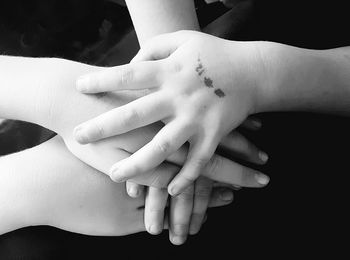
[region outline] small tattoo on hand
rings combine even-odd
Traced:
[[[225,97],[225,93],[219,88],[220,89],[217,89],[213,92],[220,98],[221,98]]]
[[[196,68],[196,72],[197,72],[199,76],[201,76],[205,70],[200,60],[200,58],[198,58],[197,62],[198,60],[198,66]]]
[[[208,77],[204,77],[204,82],[205,86],[207,86],[209,88],[213,88],[214,87],[213,84],[213,80],[212,79]]]
[[[196,69],[195,69],[199,77],[206,71],[199,56],[198,57],[197,61],[198,63]],[[210,88],[214,88],[214,84],[212,79],[209,77],[204,77],[204,83],[205,87]],[[214,90],[214,94],[220,98],[226,97],[224,91],[219,88]]]

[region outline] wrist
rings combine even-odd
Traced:
[[[281,66],[281,61],[283,60],[286,53],[284,49],[284,45],[270,42],[259,41],[261,42],[254,42],[257,62],[256,66],[257,72],[255,95],[254,100],[255,108],[254,113],[270,112],[276,109],[272,104],[278,103],[279,96],[278,93],[281,80],[285,72],[286,68],[285,66]]]

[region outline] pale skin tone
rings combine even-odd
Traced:
[[[128,1],[128,6],[132,16],[141,43],[143,43],[146,39],[163,32],[175,31],[179,29],[198,29],[198,24],[194,12],[193,3],[190,1],[178,1],[175,5],[173,1],[152,1],[142,1],[143,7],[134,1]],[[208,179],[202,178],[191,188],[180,196],[171,199],[171,209],[170,222],[174,225],[171,225],[170,236],[171,241],[175,244],[180,244],[184,242],[189,231],[192,235],[198,232],[202,223],[210,197],[210,193],[213,183]],[[143,178],[141,182],[155,186],[147,189],[146,196],[145,224],[149,232],[154,234],[158,233],[162,230],[164,215],[164,210],[167,199],[167,193],[161,185],[167,182],[171,179],[175,172],[174,167],[167,166],[156,172],[148,178]],[[239,156],[255,163],[261,164],[265,162],[264,155],[237,133],[234,133],[223,140],[225,144],[224,147],[236,152]],[[140,186],[132,182],[127,182],[127,192],[134,197],[141,196],[141,191]],[[52,113],[54,109],[54,104],[49,104],[50,100],[45,100],[48,110],[50,120],[54,121]],[[156,178],[160,173],[164,174],[165,170],[168,177]],[[157,179],[157,183],[150,183],[151,179]],[[248,121],[244,125],[250,126],[252,121]],[[173,18],[169,20],[169,12],[171,12]],[[46,85],[39,82],[41,89]],[[48,95],[55,95],[55,90]],[[159,20],[167,20],[161,24]],[[218,160],[214,158],[213,165]],[[59,100],[53,102],[60,104]],[[124,157],[129,155],[121,153]],[[47,127],[51,122],[46,122]],[[143,10],[140,14],[138,10]],[[153,21],[155,17],[157,21]]]
[[[73,154],[83,161],[106,174],[116,159],[125,159],[153,138],[156,132],[161,128],[161,124],[155,124],[121,135],[109,138],[97,143],[89,145],[80,145],[75,141],[72,133],[74,126],[133,100],[141,94],[128,92],[115,94],[97,95],[83,95],[77,92],[74,87],[76,78],[87,73],[101,71],[101,68],[60,59],[50,59],[44,58],[40,59],[0,56],[0,118],[14,119],[32,122],[41,125],[58,133],[63,139],[65,144]],[[249,169],[223,157],[216,155],[212,165],[207,169],[205,176],[217,181],[244,187],[264,187],[258,181],[261,175],[259,172]],[[182,164],[186,156],[186,150],[184,146],[178,153],[173,155],[168,161],[155,170],[133,180],[137,183],[163,189],[178,171],[178,167]],[[229,137],[228,148],[240,151],[253,161],[258,157],[258,150],[238,136],[234,135]],[[164,208],[155,208],[159,215],[164,214]],[[185,193],[183,198],[187,199],[192,198]],[[146,211],[147,203],[151,204],[150,200],[146,200]],[[200,200],[202,196],[198,196]]]
[[[199,30],[199,26],[194,6],[194,2],[190,0],[145,0],[141,1],[135,0],[127,0],[126,3],[131,16],[140,45],[141,47],[149,39],[159,34],[176,31],[180,29]],[[190,186],[187,191],[180,196],[170,198],[171,212],[170,216],[171,222],[175,224],[170,226],[170,233],[169,231],[170,240],[175,244],[182,244],[186,239],[187,233],[194,234],[198,232],[209,200],[209,195],[214,183],[208,179],[200,179]],[[163,214],[159,214],[162,210],[158,211],[150,210],[146,206],[145,217],[145,222],[148,231],[152,234],[157,234],[162,230]],[[146,194],[146,200],[155,202],[149,203],[150,207],[162,209],[167,201],[167,194],[166,190],[153,187],[148,187]],[[129,196],[136,197],[143,192],[143,187],[131,181],[127,181],[127,188]],[[268,156],[265,153],[259,152],[260,157],[256,159],[258,163],[265,162]],[[192,193],[199,194],[197,199],[190,198]]]
[[[111,182],[109,178],[76,158],[67,150],[62,139],[58,136],[36,147],[0,158],[0,167],[2,180],[0,184],[0,235],[16,229],[29,226],[44,225],[52,226],[69,231],[89,235],[118,236],[145,231],[143,220],[145,202],[144,195],[137,198],[131,198],[127,195],[124,184],[118,184]],[[210,199],[209,206],[214,207],[228,205],[232,200],[232,190],[216,187]]]
[[[194,31],[181,31],[155,37],[144,46],[130,64],[108,69],[82,78],[77,83],[79,90],[84,93],[97,93],[101,91],[113,91],[147,89],[148,95],[126,105],[113,110],[81,125],[75,137],[82,143],[88,143],[111,136],[117,135],[159,120],[167,123],[151,141],[127,159],[116,163],[111,170],[112,180],[123,181],[142,174],[144,169],[149,170],[156,166],[180,147],[184,142],[189,141],[190,145],[188,156],[180,172],[168,186],[169,193],[175,195],[183,190],[201,175],[204,168],[214,152],[221,137],[234,129],[248,116],[255,113],[274,111],[310,111],[348,114],[350,109],[350,47],[326,50],[308,50],[270,42],[241,42],[229,41]],[[120,122],[114,115],[121,111],[132,116],[133,121]]]

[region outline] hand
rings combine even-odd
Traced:
[[[207,207],[211,207],[215,206],[213,198],[216,197],[222,203],[221,206],[231,203],[233,199],[233,193],[230,189],[217,187],[213,187],[213,182],[206,178],[200,177],[195,183],[194,189],[192,185],[189,189],[177,196],[168,198],[168,194],[166,189],[150,187],[147,188],[145,203],[145,212],[144,221],[146,229],[149,233],[156,235],[162,231],[164,224],[164,219],[168,225],[170,241],[174,244],[177,245],[183,244],[186,240],[188,233],[192,235],[197,234],[206,218]],[[165,207],[170,205],[167,216],[165,216]]]
[[[262,80],[259,53],[254,43],[231,42],[201,33],[188,31],[183,31],[155,37],[142,48],[131,64],[116,67],[83,77],[77,83],[79,90],[85,93],[95,93],[107,91],[123,90],[148,89],[150,94],[136,100],[124,106],[112,110],[77,127],[75,133],[77,141],[84,144],[127,132],[133,129],[150,124],[162,119],[166,124],[152,140],[129,158],[115,164],[111,171],[112,178],[117,181],[124,181],[152,169],[158,165],[188,141],[190,145],[188,156],[184,166],[168,187],[168,191],[172,195],[178,194],[199,176],[214,153],[221,139],[240,124],[249,115],[255,112],[255,95],[258,83]]]
[[[66,148],[62,139],[57,136],[50,140],[30,149],[0,158],[0,167],[2,174],[2,180],[0,184],[0,203],[2,207],[0,211],[0,234],[24,227],[36,225],[48,225],[69,231],[89,235],[118,236],[144,231],[143,218],[145,201],[143,196],[133,199],[126,195],[124,184],[117,184],[111,181],[104,175],[74,157]],[[214,189],[209,206],[217,206],[228,205],[227,201],[221,199],[220,194],[226,190]],[[38,162],[33,165],[33,161]]]

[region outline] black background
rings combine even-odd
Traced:
[[[237,258],[264,257],[278,256],[283,259],[287,257],[326,256],[333,258],[341,254],[346,257],[348,244],[349,198],[349,139],[350,128],[349,119],[344,117],[298,113],[276,113],[258,116],[263,120],[263,128],[257,133],[246,133],[255,143],[269,154],[270,162],[262,168],[272,178],[269,186],[262,190],[252,190],[246,189],[235,193],[235,201],[231,206],[209,210],[208,219],[199,235],[189,238],[186,244],[180,247],[172,246],[165,231],[159,236],[152,236],[144,233],[121,237],[92,237],[75,234],[48,227],[31,227],[11,232],[0,237],[0,259],[20,257],[49,259],[67,257],[109,259],[179,259]],[[251,20],[243,26],[241,33],[236,35],[235,39],[270,40],[307,48],[323,49],[350,45],[349,36],[350,15],[344,1],[279,1],[261,0],[256,2]],[[40,48],[49,50],[43,54],[57,53],[68,58],[77,58],[77,51],[69,51],[69,44],[76,35],[67,35],[64,43],[67,51],[47,43]],[[201,1],[197,1],[202,21],[211,15],[209,10]],[[92,28],[80,41],[84,44],[95,41]],[[6,35],[0,34],[0,46],[6,48]],[[24,55],[23,46],[12,50]],[[213,10],[224,10],[222,6],[212,5]],[[29,56],[35,56],[35,50],[26,50]],[[102,18],[94,12],[97,25]],[[127,17],[124,24],[129,24]],[[12,40],[20,39],[14,36]],[[123,16],[125,11],[120,11]]]

